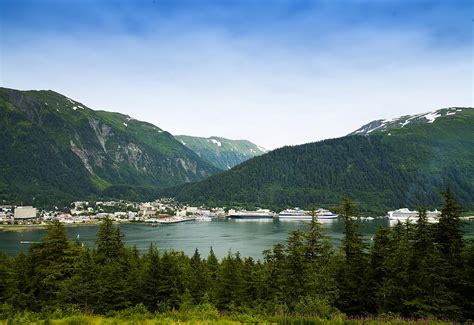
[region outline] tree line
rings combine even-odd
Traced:
[[[144,254],[140,254],[136,247],[125,247],[123,233],[107,218],[101,225],[94,248],[83,247],[80,243],[68,239],[65,229],[58,221],[50,225],[47,234],[40,243],[32,244],[27,254],[21,253],[12,258],[0,253],[0,316],[26,311],[52,313],[56,310],[74,309],[82,312],[105,315],[139,305],[150,312],[164,312],[202,305],[211,305],[223,313],[232,312],[255,313],[270,315],[298,315],[330,318],[339,313],[350,315],[387,315],[458,320],[472,319],[474,315],[474,240],[466,241],[463,237],[463,225],[460,219],[460,209],[449,189],[444,195],[445,201],[438,224],[429,223],[424,209],[419,209],[419,220],[415,223],[400,223],[391,228],[379,228],[371,241],[365,240],[358,228],[356,208],[350,200],[344,200],[338,211],[344,223],[344,236],[339,247],[333,246],[320,223],[314,218],[305,229],[291,232],[285,242],[265,251],[263,261],[230,253],[219,261],[211,248],[206,258],[198,250],[190,257],[179,251],[160,251],[152,244]]]

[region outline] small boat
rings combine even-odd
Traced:
[[[201,215],[197,216],[195,220],[198,221],[212,221],[212,217],[211,217],[207,215]]]

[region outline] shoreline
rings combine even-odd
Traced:
[[[17,225],[3,224],[1,225],[0,226],[0,232],[23,232],[39,230],[46,229],[50,225],[48,224],[43,224],[21,225]],[[96,222],[81,223],[65,224],[62,225],[66,228],[73,227],[91,226],[95,226],[100,225],[100,221]],[[128,224],[132,222],[119,222],[117,223],[113,222],[116,224]]]

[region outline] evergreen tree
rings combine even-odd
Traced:
[[[98,312],[106,312],[112,310],[116,310],[130,306],[133,302],[133,287],[129,285],[132,280],[132,276],[128,254],[123,242],[123,235],[118,227],[114,226],[111,219],[105,218],[101,224],[97,236],[96,244],[97,248],[94,255],[96,273],[93,282],[97,287],[96,293],[97,303],[96,307]]]
[[[474,319],[474,238],[471,238],[469,244],[465,246],[463,253],[464,266],[463,271],[463,282],[462,298],[463,319]]]
[[[286,251],[285,271],[286,279],[286,288],[287,292],[286,297],[286,302],[288,306],[292,306],[301,298],[306,294],[306,276],[308,273],[308,264],[306,258],[307,251],[304,242],[305,237],[303,231],[297,230],[290,233],[287,244]]]
[[[13,295],[15,289],[14,280],[14,272],[12,268],[12,262],[10,258],[4,254],[5,253],[0,252],[0,302],[7,302]]]
[[[102,222],[99,230],[97,234],[97,239],[96,243],[97,251],[97,257],[100,261],[121,259],[124,255],[123,235],[118,227],[115,227],[112,220],[107,217]]]
[[[80,247],[73,243],[69,242],[65,229],[58,221],[54,221],[48,228],[47,234],[39,244],[33,244],[30,249],[31,267],[32,265],[31,284],[31,288],[33,293],[39,301],[47,303],[48,307],[53,307],[60,304],[59,295],[61,290],[62,282],[68,279],[75,273],[78,264],[77,262],[80,255]]]
[[[332,244],[325,234],[321,223],[318,221],[314,205],[310,205],[310,210],[312,215],[312,219],[309,225],[309,229],[305,232],[304,236],[305,240],[304,244],[305,248],[305,261],[306,265],[305,270],[305,290],[307,296],[317,297],[333,303],[337,296],[337,285],[334,272],[334,268],[332,264],[333,250]]]
[[[271,304],[278,304],[286,301],[286,294],[287,290],[286,281],[286,271],[285,267],[286,259],[285,248],[283,244],[279,243],[274,246],[272,250],[265,250],[264,253],[265,268],[264,281],[264,287],[263,289],[264,295]]]
[[[163,278],[162,277],[164,269],[161,266],[161,260],[160,255],[156,247],[152,244],[150,244],[147,254],[143,257],[144,265],[144,270],[142,286],[142,291],[141,302],[151,311],[155,311],[158,307],[160,290],[162,285]]]
[[[87,312],[92,312],[97,310],[98,301],[97,292],[98,292],[97,287],[100,281],[97,275],[97,266],[89,249],[84,249],[80,257],[80,261],[77,268],[77,272],[68,280],[64,284],[61,293],[62,300],[67,303],[77,305]]]
[[[387,260],[391,253],[392,245],[390,239],[390,229],[382,227],[379,227],[376,232],[373,238],[373,242],[370,253],[370,266],[371,272],[370,276],[372,292],[370,296],[374,298],[370,303],[374,311],[380,312],[382,313],[387,311],[386,293],[384,289],[385,281],[389,271],[387,265]]]
[[[463,226],[460,218],[461,214],[461,209],[455,200],[450,188],[443,194],[445,201],[439,220],[436,233],[436,242],[439,246],[439,248],[451,265],[456,266],[461,266],[461,262],[460,255],[464,245],[463,236]]]
[[[233,256],[229,250],[228,255],[222,260],[217,278],[217,288],[216,303],[217,307],[226,310],[231,309],[240,304],[243,291],[243,279],[242,274],[241,261],[239,256]]]
[[[198,304],[205,301],[205,297],[209,291],[209,287],[210,277],[206,265],[202,260],[198,250],[196,247],[194,254],[190,260],[190,285],[189,291],[194,303]]]
[[[171,252],[165,252],[161,258],[160,262],[162,270],[161,275],[162,281],[161,281],[158,293],[159,308],[163,310],[176,309],[181,305],[183,295],[185,294],[187,286],[187,276],[189,273],[189,262],[183,253]]]
[[[369,308],[368,303],[366,298],[369,292],[367,274],[368,276],[368,262],[362,235],[359,231],[355,219],[358,215],[357,210],[351,200],[345,199],[342,205],[338,210],[340,216],[344,223],[344,236],[342,242],[341,249],[344,253],[345,263],[339,268],[338,275],[339,297],[336,304],[344,311],[350,314],[361,313],[367,312]]]
[[[211,246],[209,254],[205,263],[205,267],[207,271],[209,280],[208,297],[212,302],[216,303],[217,287],[216,288],[217,282],[217,278],[219,270],[219,262],[216,256],[212,247]]]

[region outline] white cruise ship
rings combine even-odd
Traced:
[[[294,209],[289,209],[281,211],[278,216],[280,220],[286,220],[307,221],[312,221],[312,216],[310,212],[299,209],[298,207]],[[330,211],[325,209],[319,209],[315,211],[315,215],[319,221],[319,219],[335,219],[339,216]]]
[[[412,222],[416,222],[419,218],[418,211],[412,211],[406,208],[402,208],[400,209],[388,212],[389,221],[390,220],[391,221],[398,222],[396,221],[404,222],[408,220],[408,221]],[[441,212],[437,210],[433,211],[427,211],[427,220],[430,222],[437,222]]]
[[[336,219],[340,216],[332,212],[328,210],[324,209],[318,209],[316,212],[318,219]]]
[[[300,221],[311,220],[312,216],[306,211],[299,209],[300,208],[296,208],[294,209],[288,209],[284,210],[279,213],[278,218],[281,220],[295,220]]]
[[[260,210],[253,211],[239,210],[241,211],[229,210],[228,217],[234,219],[272,219],[274,215],[270,210],[266,209],[258,209]]]

